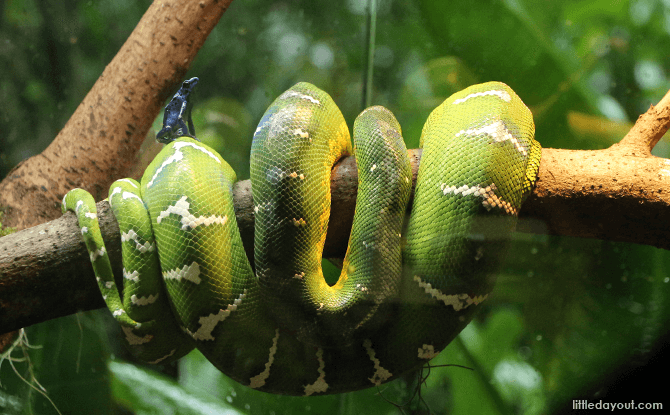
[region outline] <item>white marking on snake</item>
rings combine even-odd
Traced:
[[[121,242],[135,241],[135,247],[140,253],[153,252],[155,248],[154,244],[147,241],[143,244],[140,243],[140,238],[138,234],[131,228],[127,233],[121,233]]]
[[[483,199],[482,204],[489,212],[493,207],[498,207],[505,210],[506,213],[510,215],[515,215],[518,213],[518,209],[508,202],[500,198],[495,194],[495,190],[498,190],[494,182],[485,187],[477,185],[472,186],[464,185],[459,187],[442,183],[440,187],[444,195],[450,194],[466,196],[472,195]]]
[[[79,210],[84,204],[83,200],[78,200],[75,207],[75,213],[78,214],[79,214]]]
[[[300,219],[293,218],[292,219],[294,226],[298,227],[302,226],[306,226],[306,222],[304,218],[298,218]]]
[[[502,120],[497,120],[497,121],[479,128],[468,129],[459,131],[454,137],[459,137],[463,135],[471,137],[475,137],[484,134],[489,136],[496,142],[510,141],[514,145],[515,149],[525,156],[527,155],[527,148],[515,137],[508,130]]]
[[[319,100],[308,95],[295,91],[287,91],[281,95],[279,99],[286,99],[290,97],[295,97],[308,100],[315,104],[320,104]]]
[[[228,216],[222,216],[212,215],[207,217],[203,216],[195,216],[189,212],[190,204],[187,200],[187,196],[182,196],[174,205],[168,206],[168,208],[160,213],[156,220],[159,225],[163,218],[167,217],[171,214],[175,214],[182,217],[181,221],[182,225],[181,229],[186,231],[189,227],[192,229],[200,225],[203,225],[207,226],[215,224],[225,225]]]
[[[97,214],[95,213],[90,212],[86,212],[85,215],[86,218],[93,219],[97,219]]]
[[[232,312],[236,311],[238,307],[246,296],[247,290],[245,289],[238,298],[233,301],[233,304],[229,304],[226,309],[220,309],[217,314],[211,314],[205,317],[200,317],[199,320],[200,328],[191,336],[196,340],[216,340],[211,334],[218,323],[224,321]]]
[[[370,172],[373,172],[377,167],[376,163],[375,165],[374,163],[370,169]]]
[[[271,123],[273,118],[274,118],[274,114],[273,116],[271,116],[267,119],[263,118],[257,127],[257,128],[254,133],[254,137],[260,132],[267,126]]]
[[[154,361],[149,361],[146,363],[153,364],[157,364],[161,362],[175,354],[176,350],[177,349],[173,349],[171,352],[164,356]]]
[[[131,192],[124,191],[122,194],[123,199],[129,199],[133,198],[139,200],[137,201],[143,202],[141,198],[137,195]]]
[[[496,189],[495,185],[484,188],[478,185],[471,186],[465,185],[458,187],[454,186],[450,186],[444,183],[440,186],[444,195],[451,193],[458,195],[466,196],[473,195],[479,197],[481,197]]]
[[[413,279],[428,294],[448,306],[452,306],[455,311],[459,311],[468,307],[471,305],[478,305],[488,298],[488,294],[472,297],[466,293],[449,295],[442,293],[439,289],[433,288],[431,284],[423,281],[419,276],[414,276]]]
[[[85,226],[81,228],[81,234],[84,235],[84,234],[88,233],[88,227]]]
[[[308,131],[298,128],[293,131],[293,134],[301,138],[308,139],[310,140],[308,141],[312,141],[312,140]]]
[[[319,377],[313,384],[304,386],[305,396],[309,396],[315,393],[325,393],[329,386],[325,379],[325,363],[323,359],[323,348],[318,348],[316,355],[319,365],[318,369]]]
[[[374,365],[375,372],[369,380],[376,385],[380,385],[391,377],[392,377],[392,373],[386,369],[382,367],[378,358],[376,358],[376,354],[372,346],[371,340],[367,339],[362,343],[370,359]]]
[[[131,300],[132,304],[140,306],[149,305],[154,303],[158,298],[159,294],[154,295],[150,295],[147,297],[137,297],[134,293],[131,297]]]
[[[120,193],[122,192],[122,188],[120,187],[115,187],[110,195],[110,199],[114,197],[115,195]]]
[[[174,279],[180,281],[183,279],[190,281],[198,285],[201,281],[201,278],[199,277],[200,271],[200,267],[197,262],[193,262],[191,265],[184,265],[183,269],[178,268],[174,270],[170,270],[163,273],[164,279]]]
[[[511,96],[506,91],[500,90],[491,90],[489,91],[479,92],[470,94],[463,98],[458,99],[453,102],[454,105],[462,103],[472,98],[484,96],[496,96],[506,102],[511,102]]]
[[[435,349],[433,345],[423,344],[423,348],[418,348],[418,356],[420,359],[424,359],[428,360],[432,359],[441,353],[439,351],[435,351]]]
[[[110,289],[114,287],[115,283],[112,281],[107,281],[109,282],[105,282],[105,285],[107,289]]]
[[[125,310],[121,309],[118,309],[113,312],[113,316],[117,317],[123,314],[125,314]]]
[[[364,292],[368,291],[368,288],[361,284],[357,284],[356,287],[358,289],[362,292]]]
[[[295,179],[296,178],[301,178],[299,179],[304,180],[305,176],[302,173],[298,175],[296,171],[294,171],[288,176]]]
[[[126,279],[131,280],[137,282],[139,282],[139,272],[136,270],[131,273],[129,273],[124,267],[123,270],[123,277]]]
[[[132,181],[128,179],[120,179],[116,181],[123,182],[125,182],[129,184],[135,188],[138,188],[138,186]]]
[[[151,180],[148,182],[147,187],[151,187],[154,183],[155,180],[165,167],[171,163],[176,162],[182,160],[184,155],[181,151],[175,151],[175,152],[163,161],[163,162],[155,172]]]
[[[174,162],[178,162],[184,158],[184,154],[180,151],[182,147],[191,147],[202,152],[206,154],[212,158],[220,164],[221,162],[218,157],[211,152],[205,148],[196,144],[189,142],[176,142],[173,146],[174,153],[167,158],[166,158],[153,175],[152,179],[148,182],[147,187],[151,187],[154,183],[155,180],[164,168],[168,165]]]
[[[277,347],[279,335],[279,329],[276,329],[274,338],[273,339],[273,343],[269,351],[268,361],[265,365],[264,371],[250,379],[249,387],[253,388],[257,388],[262,387],[265,383],[266,379],[270,376],[270,369],[274,361],[274,357],[277,351]]]
[[[189,335],[191,337],[195,336],[194,335],[194,333],[192,332],[187,328],[183,326],[181,326],[181,328],[184,332],[185,333]]]
[[[105,247],[102,247],[98,250],[94,250],[94,251],[90,253],[90,259],[91,261],[95,261],[106,253]]]
[[[132,332],[133,328],[125,326],[122,326],[122,329],[126,336],[126,341],[131,345],[140,345],[149,342],[154,336],[148,334],[142,337],[138,336]]]
[[[173,148],[177,150],[179,150],[183,147],[191,147],[204,153],[213,159],[218,163],[221,164],[221,160],[213,153],[205,148],[201,146],[191,142],[179,142],[175,143]]]

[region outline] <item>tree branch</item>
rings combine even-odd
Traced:
[[[639,117],[635,125],[621,141],[604,150],[587,151],[554,149],[543,149],[538,181],[532,195],[525,203],[520,213],[521,221],[518,231],[584,237],[649,245],[670,250],[670,221],[662,219],[670,216],[670,160],[651,155],[651,150],[670,127],[670,90],[658,104]]]
[[[86,96],[70,119],[51,144],[40,154],[24,161],[14,168],[0,184],[0,205],[5,208],[4,225],[21,229],[60,217],[60,201],[67,191],[76,187],[84,188],[92,193],[97,200],[102,199],[114,178],[126,176],[136,161],[137,152],[149,129],[165,101],[181,81],[199,49],[232,0],[176,0],[153,2],[125,43]]]
[[[137,155],[144,138],[166,99],[181,81],[199,49],[232,0],[175,0],[153,2],[124,44],[49,147],[40,154],[21,162],[0,183],[0,205],[4,211],[3,221],[5,226],[23,229],[60,217],[60,201],[66,192],[75,187],[85,188],[99,200],[115,178],[128,176],[131,168],[138,166]],[[17,328],[50,318],[48,310],[54,311],[53,317],[74,313],[79,308],[88,309],[101,306],[102,302],[90,296],[92,285],[89,281],[80,280],[81,287],[58,277],[35,286],[35,295],[25,294],[39,269],[27,270],[18,267],[14,276],[19,288],[11,284],[8,291],[4,292],[8,280],[3,270],[0,274],[0,320],[13,319],[16,315],[18,325],[11,324],[11,328]],[[60,264],[58,259],[28,250],[26,255],[42,258],[43,262],[34,262],[35,266]],[[59,298],[53,295],[61,290],[60,282],[71,288],[68,294],[77,296],[77,300],[66,296]],[[62,269],[76,272],[78,268],[65,265]],[[26,264],[25,257],[16,264]],[[7,336],[2,336],[0,343],[8,340]]]
[[[670,92],[660,103],[641,116],[623,141],[606,150],[582,151],[543,148],[538,180],[532,195],[521,209],[520,231],[546,233],[639,243],[670,250],[670,220],[658,220],[670,215],[670,189],[666,189],[670,180],[670,160],[651,156],[650,151],[670,126]],[[79,311],[104,307],[96,285],[89,258],[81,238],[74,214],[68,213],[53,221],[0,238],[0,333]],[[342,257],[346,249],[354,211],[358,179],[354,156],[339,161],[331,174],[332,210],[328,235],[324,252],[324,257]],[[250,181],[236,183],[234,190],[236,214],[248,257],[252,259],[254,218]],[[120,276],[120,239],[118,226],[106,202],[98,202],[101,225],[112,263],[116,266],[115,275]],[[420,160],[421,150],[410,150],[414,181]]]

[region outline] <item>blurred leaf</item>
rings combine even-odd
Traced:
[[[95,311],[64,317],[39,324],[26,329],[26,335],[31,347],[27,349],[30,360],[16,366],[23,378],[30,379],[33,374],[41,386],[43,386],[51,402],[32,388],[22,386],[26,395],[26,413],[36,412],[40,414],[57,414],[55,407],[63,414],[72,413],[112,414],[112,400],[106,363],[109,358],[106,333],[101,329],[101,312]],[[3,376],[3,387],[6,379],[16,383],[23,383],[13,375]]]
[[[570,111],[567,117],[568,125],[573,133],[577,136],[590,140],[602,142],[603,148],[621,140],[628,132],[632,128],[633,124],[627,122],[613,121],[604,117],[589,115],[574,111]]]
[[[456,57],[442,57],[433,59],[415,69],[404,81],[398,100],[398,106],[401,110],[399,120],[403,130],[403,135],[408,148],[418,148],[420,135],[425,121],[422,114],[428,114],[454,93],[478,82],[472,71]]]
[[[670,256],[667,252],[650,247],[563,237],[531,237],[530,241],[515,243],[504,272],[500,275],[490,307],[510,306],[523,312],[524,333],[517,346],[519,354],[541,374],[550,407],[556,408],[579,395],[580,391],[603,381],[613,369],[627,362],[634,367],[644,363],[644,358],[635,363],[630,359],[637,355],[636,361],[650,351],[652,344],[665,333],[660,329],[670,318],[667,299],[670,289],[664,274]],[[648,385],[639,385],[651,392],[651,380]]]
[[[196,135],[200,141],[208,145],[221,154],[236,172],[240,181],[249,178],[249,157],[251,146],[251,138],[254,128],[250,113],[243,105],[234,99],[219,97],[210,99],[195,106],[192,116],[196,129]]]
[[[549,147],[572,147],[578,143],[566,127],[566,114],[569,109],[593,113],[595,106],[581,80],[583,69],[572,59],[565,59],[565,54],[549,40],[549,35],[538,26],[520,3],[512,2],[482,1],[478,2],[421,2],[423,13],[434,38],[442,38],[441,49],[445,54],[457,56],[476,73],[480,81],[496,80],[504,82],[511,86],[533,111],[536,125],[536,136],[543,145]],[[592,144],[578,142],[582,145],[592,146]]]
[[[112,361],[109,364],[109,368],[113,375],[112,380],[112,388],[116,399],[121,405],[139,415],[144,414],[152,414],[161,415],[170,414],[193,415],[208,414],[234,415],[247,413],[232,408],[208,396],[188,391],[174,381],[153,371],[140,368],[132,364]]]

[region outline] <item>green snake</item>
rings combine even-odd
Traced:
[[[177,138],[166,145],[146,170],[140,183],[131,179],[118,180],[110,187],[109,200],[121,230],[124,292],[120,296],[98,226],[94,200],[86,191],[76,188],[63,197],[63,210],[75,210],[103,298],[122,328],[127,346],[138,358],[151,363],[164,363],[177,359],[196,347],[223,373],[251,388],[274,393],[305,396],[358,390],[387,382],[430,361],[467,325],[493,288],[496,269],[517,219],[517,213],[537,177],[541,150],[534,138],[533,115],[508,85],[494,82],[472,86],[451,96],[431,113],[421,135],[422,156],[409,220],[406,213],[413,178],[399,123],[385,107],[369,107],[356,118],[353,135],[359,182],[354,223],[340,278],[332,287],[325,282],[321,268],[322,253],[330,212],[330,172],[335,161],[352,152],[350,134],[342,114],[329,95],[308,83],[299,83],[277,98],[262,117],[252,141],[251,178],[255,217],[255,265],[247,259],[236,222],[232,190],[237,175],[215,151],[186,134],[187,128],[179,112],[180,128],[168,131]]]

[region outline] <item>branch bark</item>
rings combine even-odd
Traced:
[[[670,189],[666,190],[670,179],[670,160],[652,156],[650,150],[670,127],[670,91],[660,103],[641,116],[626,137],[619,143],[606,150],[586,151],[543,149],[538,181],[532,194],[521,209],[519,231],[546,233],[639,243],[670,250],[670,220],[661,220],[670,214]],[[79,311],[104,307],[95,282],[93,272],[74,217],[71,212],[51,222],[18,232],[0,239],[0,333]],[[329,230],[324,251],[324,257],[344,257],[354,211],[358,179],[354,156],[339,161],[331,175],[332,207]],[[234,190],[236,214],[248,257],[252,260],[254,220],[250,181],[236,183]],[[120,239],[118,226],[106,202],[98,202],[104,237],[112,263],[116,265],[115,275],[120,276]],[[410,150],[414,180],[420,161],[421,150]]]
[[[532,195],[525,203],[520,213],[522,220],[517,230],[528,232],[584,237],[649,245],[664,249],[670,249],[670,222],[666,219],[670,214],[670,160],[651,155],[651,150],[670,127],[670,90],[658,104],[639,117],[635,125],[621,141],[604,150],[586,151],[555,149],[543,149],[538,181]]]
[[[98,200],[105,197],[108,187],[115,178],[127,176],[137,157],[137,153],[152,123],[165,101],[182,80],[197,52],[232,0],[177,0],[153,2],[127,40],[49,147],[40,154],[24,161],[14,168],[0,184],[0,205],[5,208],[4,225],[21,229],[60,217],[60,201],[67,191],[76,187],[86,188]]]
[[[67,191],[76,187],[86,188],[99,201],[115,178],[128,176],[130,169],[136,166],[138,151],[152,123],[170,94],[181,81],[200,48],[232,0],[175,0],[153,2],[127,40],[49,147],[40,154],[24,161],[15,167],[0,184],[0,205],[4,209],[3,225],[20,229],[26,228],[60,217],[60,201]],[[45,320],[49,316],[35,317],[36,309],[46,313],[49,308],[55,313],[51,318],[72,313],[77,310],[100,307],[103,303],[91,296],[91,281],[79,280],[74,284],[63,276],[41,281],[34,286],[36,295],[27,294],[23,289],[30,289],[37,271],[22,268],[27,258],[17,259],[16,274],[5,274],[5,270],[0,271],[0,321],[17,319],[16,324],[0,328],[1,333]],[[26,255],[37,259],[33,266],[63,265],[63,269],[76,274],[79,263],[66,263],[50,256],[46,251],[32,252],[29,248]],[[73,289],[68,292],[78,298],[53,296],[61,290],[60,282]],[[55,252],[67,261],[70,252],[66,249]],[[53,247],[72,247],[76,245],[54,243]],[[9,281],[18,282],[18,293],[15,285]]]

